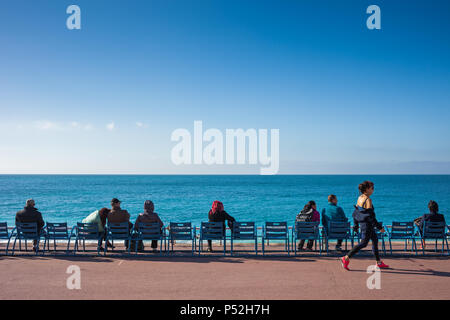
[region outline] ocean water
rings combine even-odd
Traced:
[[[93,211],[109,205],[112,198],[117,196],[122,202],[122,208],[128,210],[134,220],[142,210],[145,199],[151,199],[155,204],[155,210],[160,216],[164,223],[190,221],[197,225],[202,221],[207,221],[207,215],[213,200],[223,201],[226,211],[238,220],[245,221],[254,221],[261,225],[266,221],[286,221],[292,225],[296,215],[309,200],[316,200],[319,212],[327,203],[327,196],[332,193],[337,195],[340,204],[349,218],[358,196],[357,184],[367,179],[375,182],[375,191],[372,197],[378,220],[388,224],[393,221],[409,221],[426,212],[429,199],[437,201],[448,222],[450,222],[450,175],[376,175],[372,176],[344,175],[287,175],[265,176],[228,175],[42,175],[0,175],[0,222],[6,221],[10,225],[14,224],[15,213],[23,207],[26,199],[31,198],[36,199],[36,207],[42,212],[44,219],[49,222],[67,222],[72,226]]]

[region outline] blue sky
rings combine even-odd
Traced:
[[[280,173],[450,173],[450,98],[450,26],[448,1],[221,1],[214,0],[176,1],[39,1],[3,0],[0,5],[0,173],[259,173],[259,166],[175,166],[170,159],[170,152],[175,143],[170,140],[171,133],[178,128],[193,130],[193,120],[202,120],[205,128],[251,128],[280,129]],[[365,9],[373,3],[381,7],[381,30],[367,30]],[[66,8],[73,3],[81,7],[82,30],[68,30]]]

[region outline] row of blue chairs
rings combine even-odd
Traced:
[[[359,241],[361,236],[358,232],[351,229],[350,222],[336,222],[330,221],[326,228],[320,228],[319,222],[295,222],[290,235],[287,222],[266,222],[262,229],[262,233],[259,237],[255,222],[234,222],[230,237],[227,233],[222,222],[202,222],[198,238],[196,229],[191,222],[171,222],[167,228],[161,228],[158,223],[141,223],[135,228],[131,228],[129,223],[108,223],[106,233],[100,232],[96,224],[78,223],[70,231],[66,223],[47,223],[43,230],[38,232],[36,223],[17,223],[15,227],[10,233],[6,223],[0,223],[0,239],[7,239],[6,254],[8,255],[10,245],[13,239],[12,250],[13,255],[18,241],[20,251],[23,240],[27,251],[27,241],[34,240],[39,241],[44,239],[43,253],[50,250],[50,243],[53,242],[54,251],[57,251],[56,241],[67,240],[66,252],[76,254],[82,243],[83,251],[86,251],[85,240],[98,241],[103,240],[112,242],[122,240],[127,242],[126,250],[130,254],[132,243],[135,242],[134,250],[137,254],[138,247],[137,241],[160,240],[160,253],[169,251],[173,252],[174,241],[192,241],[192,253],[197,252],[201,254],[203,250],[203,242],[209,240],[223,241],[223,254],[226,255],[226,242],[229,237],[231,244],[230,252],[233,256],[235,241],[241,241],[254,242],[255,254],[258,254],[258,238],[261,237],[261,247],[263,255],[265,254],[265,243],[269,240],[284,241],[284,250],[289,256],[292,251],[297,256],[297,249],[296,242],[300,240],[314,240],[319,246],[319,255],[324,247],[329,254],[329,240],[344,240],[346,250],[348,241],[353,245],[355,240]],[[442,240],[442,253],[444,253],[444,243],[449,254],[448,239],[450,227],[441,222],[424,222],[423,233],[417,230],[413,222],[393,222],[389,229],[384,233],[377,233],[382,245],[382,251],[386,254],[385,238],[389,241],[390,253],[393,255],[392,240],[400,240],[405,241],[404,251],[408,251],[408,243],[411,242],[411,252],[418,253],[416,240],[435,240],[435,251],[437,251],[438,240]],[[106,255],[108,248],[105,243],[103,255]],[[72,239],[74,241],[73,250],[69,250]],[[97,246],[97,254],[100,254],[100,246]],[[39,245],[35,251],[39,253]],[[423,254],[426,253],[422,246]],[[197,251],[197,239],[199,240]]]
[[[437,251],[438,241],[442,241],[442,253],[444,253],[444,248],[446,247],[447,254],[450,254],[448,239],[450,236],[450,226],[446,226],[444,222],[424,222],[423,229],[421,230],[415,226],[414,222],[397,222],[393,221],[390,228],[385,228],[386,233],[377,232],[377,236],[381,243],[383,253],[386,255],[386,239],[389,243],[390,254],[392,255],[394,251],[392,245],[392,240],[397,240],[404,241],[404,247],[403,251],[408,251],[408,243],[411,243],[411,251],[418,255],[417,240],[423,243],[427,240],[435,240],[435,252]],[[360,241],[362,236],[358,231],[354,231],[351,227],[349,222],[337,222],[329,221],[326,229],[322,228],[322,234],[320,231],[319,222],[296,222],[295,226],[292,230],[292,243],[295,244],[297,240],[314,240],[319,243],[320,253],[324,244],[328,255],[329,251],[329,240],[341,240],[345,241],[345,248],[347,251],[347,242],[351,241],[352,247],[355,240]],[[425,247],[422,245],[422,253],[425,254]],[[296,254],[297,249],[294,245],[294,253]]]

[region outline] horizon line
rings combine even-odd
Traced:
[[[84,176],[88,175],[95,176],[328,176],[332,175],[339,176],[345,175],[349,176],[368,175],[394,175],[401,176],[399,175],[408,176],[406,175],[441,176],[450,175],[450,173],[285,173],[281,174],[269,175],[238,173],[229,174],[219,173],[194,173],[190,174],[176,173],[177,174],[169,173],[0,173],[0,176],[14,175],[14,176],[37,175],[54,175],[65,176],[69,175],[74,176]]]

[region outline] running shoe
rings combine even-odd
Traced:
[[[350,260],[346,260],[345,257],[342,257],[341,259],[341,263],[344,269],[348,270],[349,272],[350,270],[348,266],[350,262]]]
[[[385,269],[389,268],[389,265],[384,264],[383,260],[382,262],[381,260],[378,264],[377,262],[377,266],[381,269]]]

